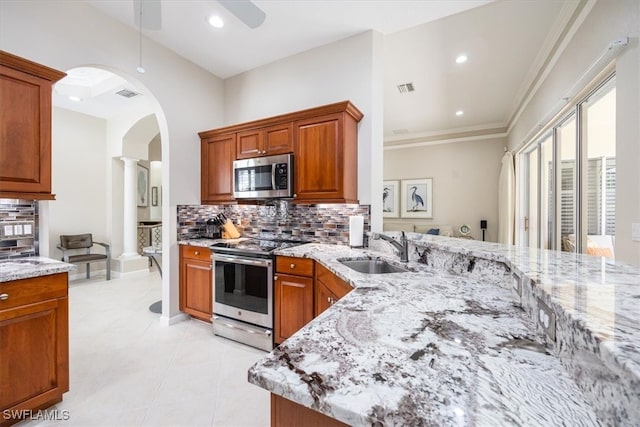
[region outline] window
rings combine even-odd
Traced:
[[[534,247],[586,253],[614,258],[616,181],[616,162],[615,131],[616,103],[615,77],[612,75],[596,88],[569,112],[552,126],[548,132],[527,146],[521,153],[524,172],[520,175],[524,181],[521,186],[523,197],[521,204],[525,216],[523,229],[519,231],[521,244]]]

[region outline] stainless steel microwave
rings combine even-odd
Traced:
[[[283,154],[285,155],[268,156],[234,161],[233,166],[233,180],[234,198],[241,199],[288,198],[293,197],[293,154]]]

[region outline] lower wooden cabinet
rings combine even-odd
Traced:
[[[348,283],[338,277],[328,269],[310,259],[280,256],[276,257],[276,273],[274,277],[275,307],[275,322],[274,329],[275,343],[280,344],[321,313],[353,289]]]
[[[311,427],[340,427],[348,425],[321,413],[303,406],[287,399],[271,393],[271,427],[296,427],[300,426]]]
[[[341,298],[347,294],[353,289],[348,283],[336,276],[336,275],[320,264],[317,264],[315,278],[315,293],[314,297],[315,301],[315,308],[314,313],[316,317]]]
[[[281,343],[313,319],[314,315],[313,296],[314,298],[313,280],[314,260],[279,256],[276,260],[276,273],[274,277],[275,308],[274,319],[274,334],[276,344]]]
[[[20,421],[15,415],[21,413],[28,415],[29,410],[34,411],[46,408],[62,400],[62,394],[69,390],[68,291],[68,273],[59,273],[39,277],[0,283],[0,364],[0,425],[10,425]]]
[[[194,317],[204,321],[211,322],[213,304],[212,271],[212,265],[211,252],[208,248],[193,246],[186,246],[182,245],[180,251],[180,309],[186,313]]]

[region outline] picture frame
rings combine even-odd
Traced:
[[[383,218],[399,218],[400,194],[400,180],[389,180],[387,181],[383,181]]]
[[[152,206],[158,206],[158,188],[157,186],[153,186],[151,189],[151,202]]]
[[[137,207],[147,207],[149,204],[149,170],[145,167],[141,165],[137,165],[137,175],[136,179],[137,185]]]
[[[433,204],[432,200],[433,186],[433,178],[423,178],[419,179],[401,180],[401,216],[404,218],[433,218]]]

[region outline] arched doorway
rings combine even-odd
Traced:
[[[134,263],[118,262],[118,257],[125,254],[125,224],[134,229],[136,254],[138,246],[137,224],[141,221],[163,223],[163,205],[166,199],[161,192],[165,172],[162,167],[163,152],[168,153],[166,146],[168,142],[166,120],[158,101],[134,78],[100,66],[74,68],[67,71],[68,77],[55,84],[53,97],[54,163],[54,178],[59,199],[48,207],[50,251],[54,253],[57,234],[88,231],[110,242],[112,247],[114,277],[148,269],[148,258],[139,256]],[[135,159],[141,169],[146,171],[146,186],[143,192],[144,203],[136,203],[133,216],[125,217],[124,206],[124,165],[121,158]]]

